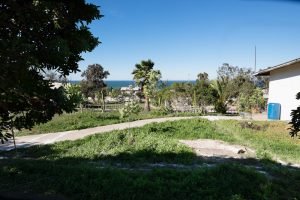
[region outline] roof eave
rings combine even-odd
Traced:
[[[260,71],[262,72],[258,72],[253,75],[255,76],[270,76],[270,71]]]

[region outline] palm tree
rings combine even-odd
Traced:
[[[144,94],[145,100],[145,104],[144,108],[146,111],[150,111],[150,107],[149,98],[150,97],[153,90],[155,88],[158,81],[161,77],[161,74],[159,70],[153,70],[154,64],[150,59],[146,61],[142,60],[140,64],[137,64],[136,63],[135,68],[132,73],[133,74],[133,78],[138,86],[141,88],[141,92]]]
[[[211,83],[211,87],[216,91],[217,95],[217,99],[215,103],[215,109],[216,111],[224,114],[227,110],[227,101],[229,97],[227,93],[226,92],[226,85],[219,80],[216,80]]]

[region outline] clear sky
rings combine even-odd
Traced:
[[[156,69],[160,69],[164,80],[194,80],[199,72],[207,72],[211,78],[215,78],[218,67],[225,63],[241,67],[254,67],[254,46],[257,46],[257,69],[264,68],[300,57],[300,1],[281,0],[88,0],[88,2],[101,6],[100,9],[104,17],[90,25],[92,33],[103,42],[91,52],[83,54],[84,61],[79,64],[82,71],[90,64],[98,63],[111,73],[107,80],[132,80],[131,73],[136,63],[146,59],[154,61]],[[81,80],[80,73],[69,76],[69,80]]]

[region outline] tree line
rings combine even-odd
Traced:
[[[45,70],[56,71],[60,77],[66,77],[71,73],[78,72],[78,62],[83,60],[81,52],[91,52],[101,42],[91,32],[89,28],[90,23],[103,17],[100,12],[99,7],[91,3],[87,3],[83,0],[70,1],[66,0],[57,1],[35,0],[21,1],[11,0],[0,2],[0,11],[1,15],[0,26],[0,60],[1,64],[0,85],[0,140],[3,142],[14,135],[14,129],[30,129],[33,125],[51,120],[54,115],[73,111],[76,107],[74,101],[79,99],[78,90],[73,88],[66,92],[61,88],[53,88],[50,81],[45,78]],[[163,101],[166,105],[171,97],[185,98],[193,104],[203,107],[206,105],[213,104],[217,112],[225,113],[228,105],[238,102],[240,108],[245,110],[258,109],[262,104],[261,91],[256,88],[258,84],[253,79],[251,70],[235,67],[225,64],[219,68],[217,80],[210,80],[207,73],[203,72],[199,74],[195,85],[187,83],[181,84],[175,84],[169,88],[160,82],[161,74],[159,70],[154,70],[154,63],[150,60],[138,63],[132,73],[135,81],[141,88],[145,101],[145,110],[151,110],[150,102],[161,106]],[[103,79],[109,75],[108,71],[102,70],[99,74],[94,70],[100,66],[95,65],[82,74],[85,78],[81,85],[81,92],[88,96],[93,96],[95,91],[101,92],[101,88],[106,88]],[[299,107],[292,114],[293,133],[297,133],[299,129]],[[88,79],[96,73],[100,79]],[[106,95],[103,89],[102,96]]]

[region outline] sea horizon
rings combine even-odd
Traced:
[[[135,86],[135,81],[133,80],[104,80],[104,81],[107,85],[108,89],[109,88],[117,89],[123,87],[127,87],[131,85]],[[174,83],[178,83],[189,82],[194,83],[197,81],[193,80],[161,80],[161,81],[166,83],[167,86],[169,86],[173,84]],[[80,83],[81,80],[69,80],[69,82],[73,84],[77,84]]]

